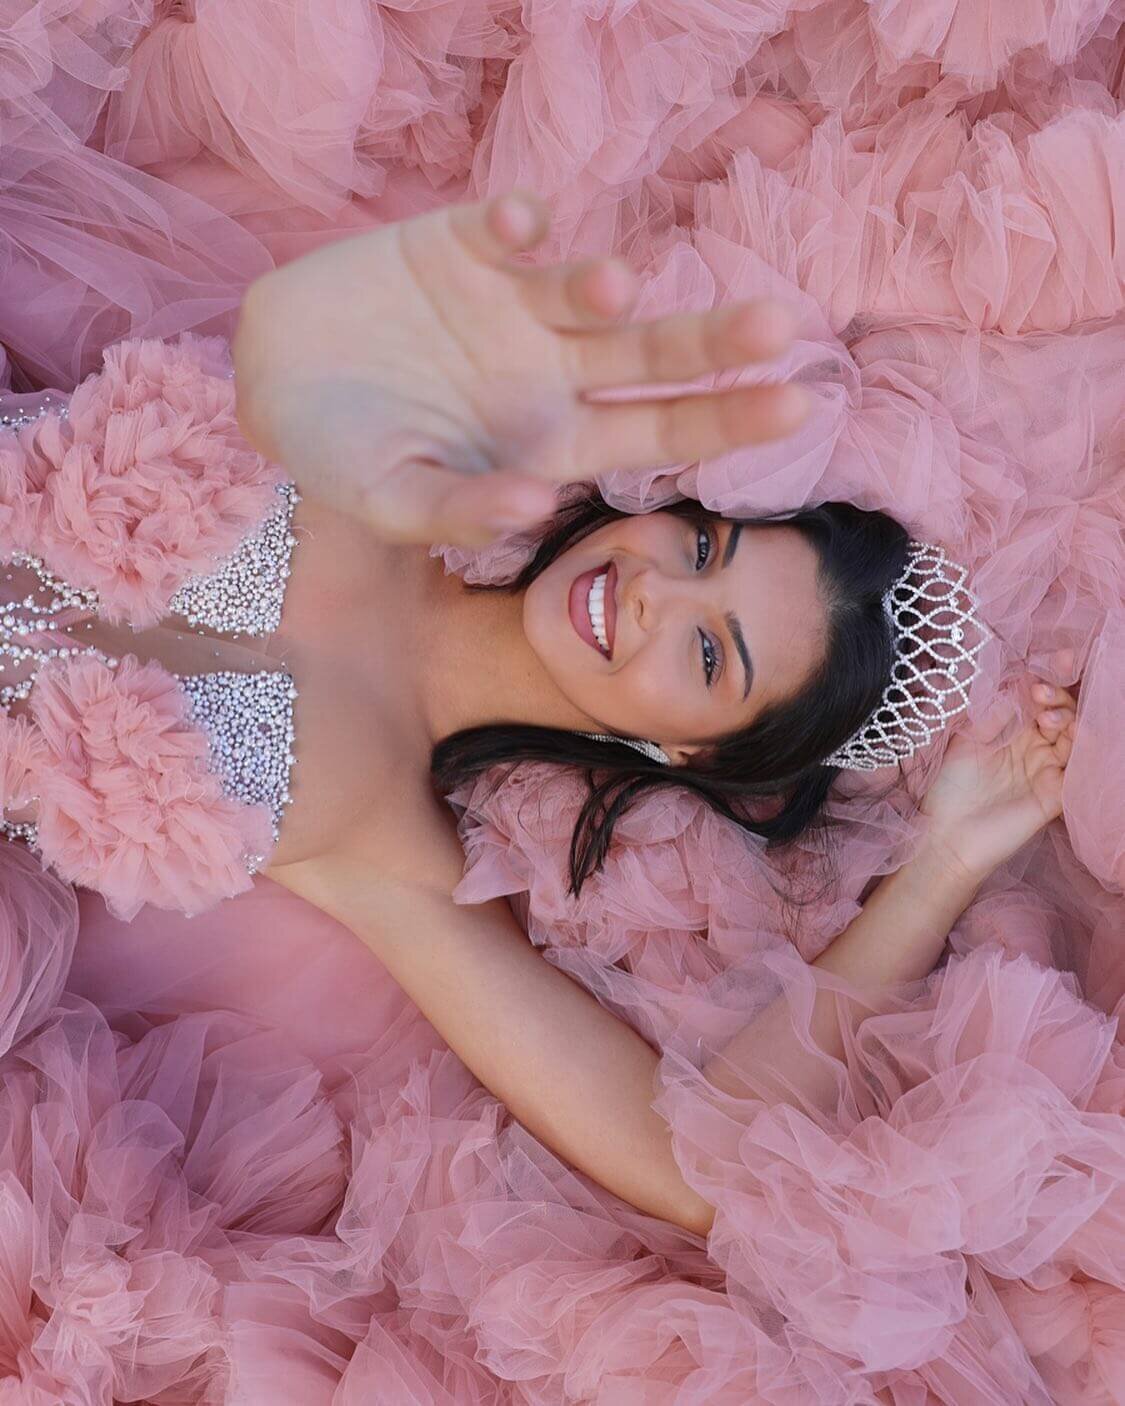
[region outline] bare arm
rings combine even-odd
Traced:
[[[502,901],[472,907],[454,904],[451,895],[462,874],[463,853],[444,809],[430,797],[383,806],[366,831],[355,831],[344,850],[276,871],[275,877],[339,919],[370,947],[474,1074],[541,1141],[617,1195],[648,1212],[704,1236],[712,1224],[713,1210],[683,1179],[672,1152],[670,1129],[652,1107],[658,1055],[640,1036],[534,950]],[[861,912],[814,964],[870,996],[870,1009],[892,985],[924,976],[934,968],[951,927],[986,875],[1061,812],[1062,777],[1073,734],[1073,702],[1063,690],[1050,690],[1064,721],[1032,724],[1007,748],[988,750],[957,737],[926,800],[931,835],[916,857],[882,882]],[[738,1069],[752,1069],[759,1094],[766,1069],[784,1070],[788,1085],[815,1101],[826,1076],[824,1061],[810,1058],[795,1034],[785,998],[778,999],[734,1038],[703,1072],[717,1087],[740,1093]],[[825,991],[814,1003],[813,1036],[829,1054],[840,1054],[846,1026],[865,1012]]]
[[[342,922],[371,949],[475,1076],[543,1143],[623,1199],[663,1219],[698,1229],[707,1206],[686,1186],[673,1159],[669,1126],[652,1108],[657,1054],[632,1028],[604,1009],[591,994],[539,955],[502,900],[471,906],[454,904],[451,895],[463,872],[464,854],[448,819],[435,809],[426,826],[396,832],[402,862],[387,864],[387,843],[358,842],[351,851],[285,867],[272,875]],[[378,868],[366,857],[378,852]]]
[[[879,1006],[879,995],[889,987],[923,978],[936,966],[953,925],[975,896],[981,880],[951,862],[942,849],[925,847],[908,863],[882,881],[852,923],[810,965],[840,977],[866,997],[865,1004],[841,1002],[832,990],[819,990],[812,1007],[811,1034],[820,1049],[837,1058],[844,1053],[844,1024],[854,1025]],[[784,1101],[793,1087],[810,1102],[816,1102],[831,1082],[824,1061],[811,1055],[795,1035],[788,1002],[779,998],[734,1037],[703,1071],[715,1086],[736,1096],[772,1094],[776,1101]],[[770,1087],[769,1070],[785,1070],[786,1082]],[[739,1070],[753,1070],[753,1091],[740,1080]]]
[[[357,852],[291,866],[277,877],[348,926],[376,955],[477,1078],[543,1143],[617,1195],[649,1213],[706,1236],[714,1210],[685,1183],[672,1153],[670,1129],[652,1107],[659,1056],[639,1035],[533,948],[503,901],[470,907],[453,903],[451,893],[463,870],[462,848],[441,816],[405,850],[399,873],[377,869]],[[824,953],[817,964],[848,978],[879,985],[928,973],[939,956],[949,929],[975,889],[948,876],[944,861],[927,853],[885,880],[853,923]],[[783,1002],[777,1002],[742,1032],[728,1049],[737,1064],[786,1066],[795,1073],[803,1054]],[[831,997],[817,1013],[824,1047],[836,1052],[842,1043]],[[726,1080],[717,1061],[713,1078],[721,1088]],[[420,855],[425,855],[426,876],[419,877]]]

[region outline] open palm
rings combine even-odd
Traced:
[[[556,483],[591,479],[607,470],[688,462],[742,445],[777,438],[799,424],[808,400],[795,386],[759,386],[623,404],[589,401],[585,395],[609,388],[681,382],[780,354],[791,335],[789,314],[772,303],[752,303],[632,324],[620,321],[639,291],[635,274],[615,257],[536,267],[513,256],[540,243],[548,229],[548,209],[537,197],[522,192],[479,204],[453,206],[333,243],[263,276],[248,289],[232,345],[239,423],[251,444],[285,466],[308,494],[365,519],[387,540],[472,544],[540,519],[554,509]]]
[[[1075,702],[1067,690],[1040,683],[1035,692],[1041,702],[1050,702],[1051,710],[1042,712],[1005,747],[986,746],[961,735],[953,737],[940,770],[920,809],[930,820],[930,828],[969,871],[984,875],[1006,860],[1062,812],[1063,778],[1074,740]]]

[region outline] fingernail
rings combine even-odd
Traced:
[[[1051,710],[1042,714],[1043,719],[1053,724],[1061,723],[1063,716],[1062,712],[1058,710]]]
[[[511,193],[498,200],[495,210],[508,239],[520,246],[526,244],[532,237],[537,227],[538,217],[533,205],[519,193]]]

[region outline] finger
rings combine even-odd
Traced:
[[[519,271],[521,297],[529,309],[543,325],[562,330],[575,330],[602,326],[625,313],[635,302],[640,286],[636,274],[624,261],[616,258],[601,258],[561,265]]]
[[[1063,728],[1064,724],[1061,718],[1057,715],[1048,714],[1039,714],[1036,720],[1036,726],[1039,733],[1049,744],[1053,744]]]
[[[1036,701],[1047,706],[1051,706],[1073,702],[1072,696],[1067,689],[1041,680],[1034,686],[1032,693]]]
[[[472,478],[452,470],[415,462],[372,488],[362,504],[362,515],[382,539],[391,542],[429,544],[438,542],[467,546],[485,545],[503,534],[529,528],[551,516],[558,503],[552,485],[511,471],[499,471]]]
[[[797,327],[793,313],[783,304],[764,299],[697,313],[682,313],[659,319],[572,337],[565,344],[575,385],[585,390],[646,383],[689,381],[712,372],[776,358],[788,348]]]
[[[1054,755],[1059,764],[1065,768],[1070,758],[1073,749],[1074,739],[1074,726],[1072,722],[1063,730],[1053,744]]]
[[[796,429],[807,413],[812,397],[794,384],[750,387],[710,394],[613,405],[591,405],[579,432],[576,458],[589,477],[614,469],[646,468],[666,464],[690,463],[740,446],[776,440]]]
[[[513,254],[532,248],[542,240],[549,227],[550,219],[548,206],[531,191],[519,190],[485,201],[449,207],[443,212],[449,228],[468,253],[481,262],[496,267],[506,267]]]
[[[1038,720],[1057,729],[1065,725],[1075,717],[1075,710],[1073,706],[1061,706],[1045,710],[1041,710],[1037,715]]]

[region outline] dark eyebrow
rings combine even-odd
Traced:
[[[739,621],[731,612],[725,616],[726,623],[742,663],[745,676],[743,697],[744,701],[751,690],[754,672],[752,662],[746,646]],[[743,524],[736,522],[731,527],[721,561],[721,569],[725,569],[732,559],[737,548]]]
[[[725,616],[726,623],[742,663],[745,675],[745,684],[743,694],[744,701],[751,690],[754,675],[752,662],[746,646],[739,621],[731,612]]]

